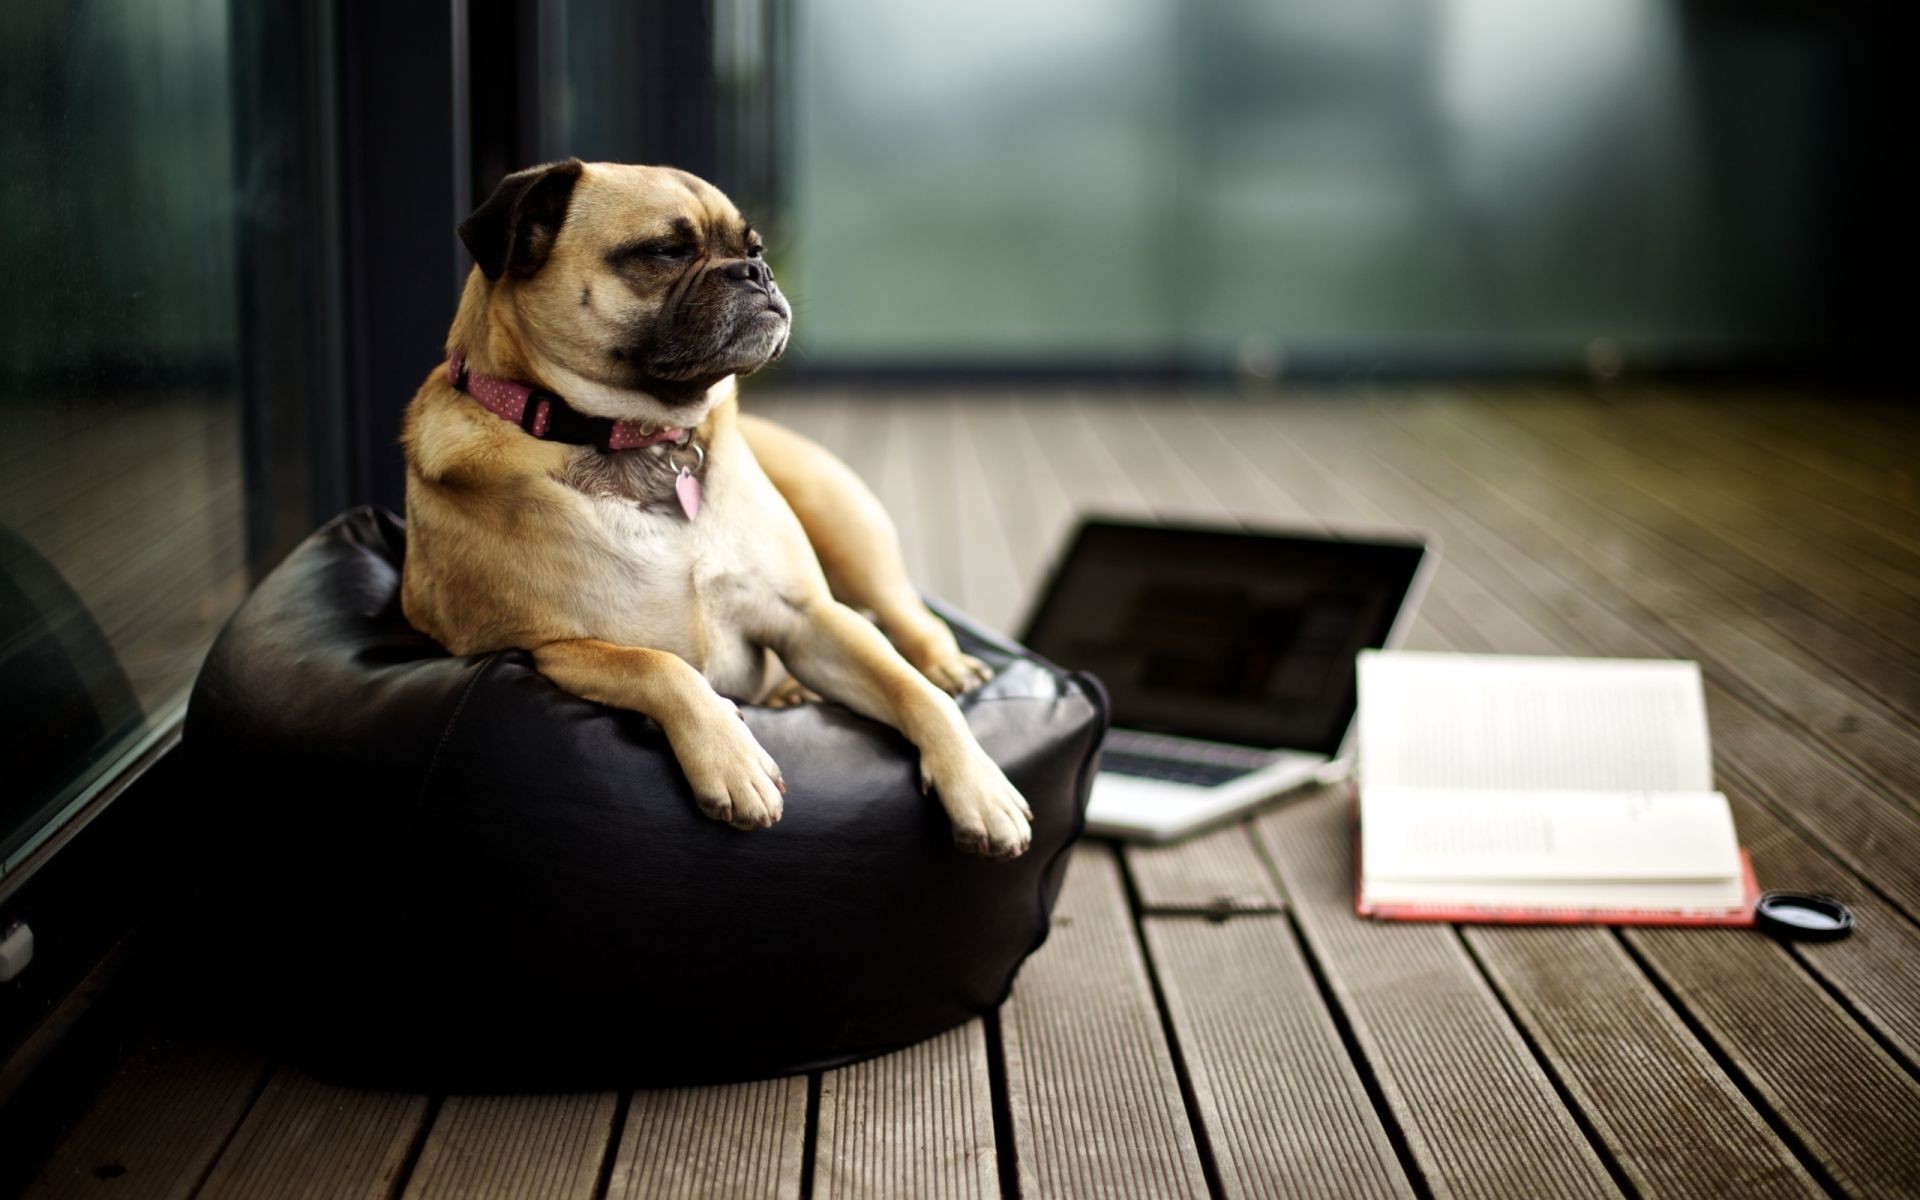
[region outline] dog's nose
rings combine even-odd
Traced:
[[[763,261],[751,259],[740,259],[729,264],[723,269],[727,277],[752,284],[766,291],[771,279],[771,273]]]

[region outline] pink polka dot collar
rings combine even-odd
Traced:
[[[572,408],[557,394],[510,381],[467,371],[464,349],[455,348],[448,362],[448,381],[502,419],[514,423],[535,438],[596,447],[604,452],[638,449],[681,438],[685,430],[673,427],[654,428],[638,421],[594,417]]]

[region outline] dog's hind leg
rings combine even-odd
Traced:
[[[533,650],[536,668],[563,689],[581,697],[645,714],[661,724],[703,814],[742,829],[766,828],[782,816],[785,787],[778,767],[748,730],[735,705],[718,694],[698,671],[674,653],[653,649],[621,646],[593,639],[555,641]]]
[[[789,675],[769,689],[758,702],[774,708],[786,708],[809,703],[819,703],[823,698]]]
[[[821,445],[782,427],[742,413],[738,427],[766,474],[797,516],[820,561],[834,598],[850,607],[871,612],[884,633],[905,658],[942,689],[957,695],[986,681],[992,671],[979,660],[961,651],[949,627],[927,608],[908,576],[895,525],[875,495],[852,470]]]

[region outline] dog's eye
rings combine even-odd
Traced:
[[[764,254],[765,246],[756,244],[748,246],[747,251],[747,256],[751,258],[759,258]]]
[[[607,262],[617,268],[650,262],[658,264],[684,262],[694,255],[696,248],[690,243],[674,240],[658,240],[631,244],[608,252]]]

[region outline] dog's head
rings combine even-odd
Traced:
[[[489,323],[514,338],[533,372],[576,407],[596,415],[691,427],[705,416],[710,387],[728,376],[753,372],[779,356],[787,343],[791,312],[764,258],[762,241],[725,195],[709,183],[675,168],[566,161],[514,172],[458,229],[488,285],[485,292]]]

